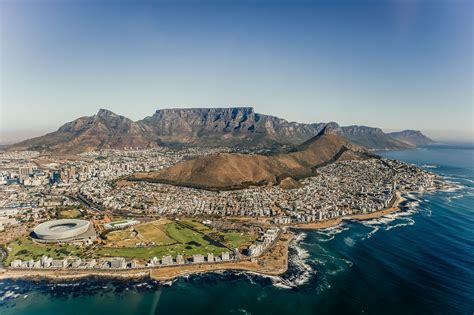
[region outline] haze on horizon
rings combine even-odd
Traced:
[[[150,115],[158,108],[252,106],[258,112],[304,123],[335,121],[342,125],[356,124],[382,128],[386,131],[417,129],[438,140],[472,141],[474,137],[473,86],[473,2],[465,0],[405,1],[388,0],[295,1],[95,1],[81,0],[61,1],[5,0],[0,2],[0,143],[13,142],[55,130],[61,125],[76,118],[95,114],[99,108],[106,108],[136,121]]]

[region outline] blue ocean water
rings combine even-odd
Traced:
[[[442,176],[457,186],[456,190],[409,195],[402,205],[402,211],[374,220],[362,222],[347,222],[330,229],[315,231],[296,231],[299,240],[291,247],[290,270],[282,277],[265,277],[244,273],[227,272],[197,275],[178,279],[171,283],[159,283],[152,281],[125,281],[90,279],[58,284],[44,281],[4,281],[0,283],[0,314],[242,314],[474,314],[474,147],[431,146],[414,150],[380,153],[386,157],[416,164]]]

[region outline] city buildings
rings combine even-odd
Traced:
[[[36,224],[56,218],[60,209],[79,209],[81,214],[89,216],[119,213],[121,217],[138,217],[142,220],[151,217],[197,217],[207,225],[233,218],[252,218],[265,220],[275,226],[262,228],[259,238],[248,247],[246,255],[254,258],[264,254],[277,240],[283,227],[295,224],[316,222],[353,214],[371,213],[391,206],[398,192],[421,191],[428,190],[441,185],[432,173],[402,162],[376,158],[360,161],[341,161],[318,168],[315,176],[299,180],[299,187],[284,189],[279,186],[262,186],[230,191],[210,191],[157,183],[123,181],[121,177],[137,172],[153,171],[170,166],[184,159],[214,153],[216,149],[194,149],[178,150],[158,148],[157,149],[124,151],[108,150],[84,153],[80,160],[59,160],[52,156],[39,158],[38,152],[0,152],[0,221],[1,241],[5,244],[19,236],[26,236]],[[237,260],[241,258],[239,250],[220,254],[204,252],[187,257],[166,255],[160,258],[154,257],[145,263],[121,257],[81,259],[76,257],[60,259],[46,257],[34,260],[13,260],[10,268],[58,268],[91,269],[95,268],[118,269],[149,267],[158,267],[187,264],[217,263]],[[101,224],[103,230],[132,228],[139,220],[121,220]],[[64,232],[69,230],[66,225]]]

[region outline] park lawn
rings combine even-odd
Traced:
[[[195,242],[201,244],[209,243],[203,239],[204,235],[197,231],[193,230],[178,222],[172,222],[165,225],[166,234],[178,242],[181,243]]]
[[[253,234],[245,234],[238,231],[218,231],[207,226],[193,219],[186,218],[179,221],[181,225],[188,226],[192,229],[199,231],[201,233],[231,249],[247,246],[254,242],[256,238]]]
[[[181,222],[182,224],[190,226],[190,228],[191,228],[205,234],[213,231],[213,229],[193,219],[185,218],[186,219],[182,219],[178,222]]]
[[[163,230],[163,225],[159,225],[152,222],[148,222],[150,223],[141,224],[135,227],[135,229],[140,235],[142,240],[148,242],[154,242],[160,245],[167,245],[175,243],[175,240],[167,235]]]
[[[107,246],[99,248],[96,252],[98,256],[113,257],[121,257],[134,258],[142,260],[149,260],[155,257],[161,258],[162,256],[169,255],[176,257],[179,253],[185,257],[189,257],[195,254],[203,254],[212,253],[216,255],[230,250],[251,244],[255,240],[255,236],[250,234],[244,234],[238,231],[230,231],[222,232],[208,227],[198,222],[191,219],[185,219],[177,221],[154,221],[138,225],[134,229],[139,232],[139,237],[130,240],[130,231],[115,231],[108,234],[107,238],[114,241],[120,247]],[[155,242],[155,246],[138,247],[134,246],[139,241]]]
[[[165,223],[169,222],[171,221],[158,220],[139,224],[133,227],[133,230],[137,232],[137,236],[132,236],[133,232],[129,229],[113,231],[107,234],[107,240],[111,242],[115,245],[123,247],[135,246],[135,244],[143,242],[147,242],[148,243],[153,242],[158,245],[170,245],[177,242],[165,232]]]
[[[5,261],[5,265],[10,265],[11,261],[16,259],[20,259],[24,261],[32,259],[36,260],[40,258],[44,255],[55,258],[62,258],[70,255],[73,256],[77,256],[81,257],[84,251],[81,247],[75,245],[69,244],[41,244],[33,242],[30,238],[24,237],[12,242],[8,246],[13,250],[8,251],[8,255]]]
[[[245,234],[237,231],[234,231],[230,232],[222,232],[223,238],[224,238],[222,242],[223,244],[229,248],[237,248],[245,246],[248,246],[254,242],[256,238],[255,236],[250,234]]]
[[[69,210],[61,210],[59,214],[60,218],[70,219],[77,218],[83,215],[82,214],[78,209],[71,209]]]
[[[129,230],[115,230],[117,231],[112,231],[108,233],[107,234],[107,240],[114,242],[131,240],[131,237],[130,239],[132,232]],[[134,245],[136,242],[136,239],[134,239],[132,240],[135,241]]]

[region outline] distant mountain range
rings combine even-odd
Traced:
[[[424,135],[419,131],[413,130],[403,130],[405,131],[388,133],[389,136],[397,140],[413,145],[417,146],[421,146],[431,144],[435,143],[434,142],[434,141]]]
[[[205,108],[171,109],[157,110],[153,115],[138,121],[134,121],[105,109],[100,109],[96,115],[79,118],[62,126],[57,131],[21,142],[8,147],[12,150],[25,149],[44,151],[49,150],[60,153],[77,153],[99,149],[148,148],[159,146],[171,146],[175,145],[215,147],[219,146],[260,147],[269,147],[277,145],[289,145],[296,146],[310,139],[319,133],[325,126],[330,125],[332,130],[354,143],[370,150],[391,150],[412,148],[433,142],[419,131],[408,130],[388,134],[377,128],[362,126],[350,126],[342,127],[335,123],[318,123],[308,124],[292,122],[276,117],[257,113],[250,107],[237,107],[235,108]]]

